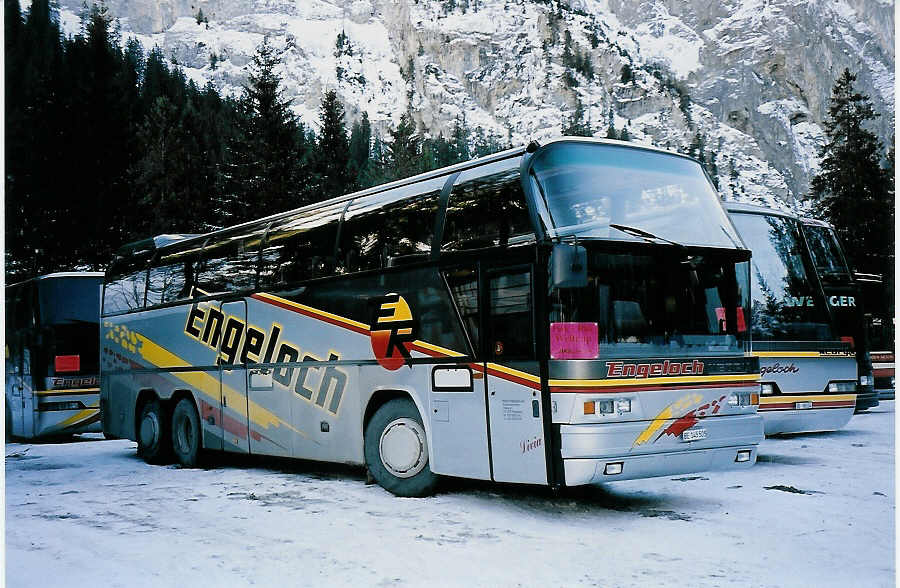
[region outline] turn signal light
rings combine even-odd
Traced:
[[[591,414],[595,414],[595,403],[592,401],[588,402],[584,402],[584,414],[586,415]]]
[[[757,394],[751,394],[750,397],[750,404],[758,406],[759,404],[759,395]]]

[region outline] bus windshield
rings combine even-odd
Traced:
[[[747,272],[747,265],[729,254],[686,255],[681,248],[663,246],[644,252],[613,253],[599,250],[598,243],[588,243],[588,286],[579,288],[559,288],[551,291],[551,323],[587,323],[598,332],[598,355],[606,357],[642,356],[646,357],[730,353],[744,351],[747,343],[747,329],[744,309],[749,307],[749,290],[737,288],[738,281],[746,283],[747,279],[737,280],[736,272]],[[734,327],[728,324],[728,316],[734,317]]]
[[[817,284],[804,263],[806,253],[802,246],[799,223],[795,219],[774,215],[733,213],[732,219],[744,240],[753,252],[751,261],[753,337],[768,340],[794,341],[831,340],[830,318],[821,296],[817,294]]]
[[[816,269],[820,277],[824,282],[837,283],[849,283],[851,279],[850,271],[842,254],[832,230],[825,226],[805,224],[804,231]]]
[[[715,191],[699,163],[687,158],[656,151],[618,145],[595,143],[562,142],[550,145],[536,154],[531,174],[536,190],[543,199],[549,214],[549,230],[557,236],[576,235],[583,237],[622,240],[647,240],[635,231],[626,232],[611,226],[617,224],[649,233],[662,239],[688,245],[736,248],[740,242],[718,201]]]

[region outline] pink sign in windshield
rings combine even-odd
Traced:
[[[550,354],[552,359],[594,359],[598,357],[598,325],[594,322],[555,322],[550,324]]]

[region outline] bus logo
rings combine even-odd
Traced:
[[[391,293],[377,298],[373,300],[376,310],[373,321],[370,327],[370,336],[373,353],[381,366],[391,371],[399,369],[411,359],[409,346],[417,337],[417,329],[409,306],[403,297],[395,293]]]

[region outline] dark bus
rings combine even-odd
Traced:
[[[99,408],[99,320],[102,273],[73,272],[49,274],[8,286],[6,290],[6,386],[6,435],[21,438],[67,435],[101,431]]]
[[[878,383],[884,388],[890,387],[892,393],[893,386],[889,384],[889,377],[883,376],[884,368],[880,368],[880,382],[874,382],[872,351],[878,351],[879,363],[888,363],[883,359],[888,353],[893,354],[893,342],[892,337],[888,348],[873,350],[868,325],[872,310],[882,307],[883,293],[880,289],[880,279],[860,278],[850,267],[833,227],[826,222],[810,218],[803,218],[803,229],[824,288],[831,311],[835,318],[840,335],[853,343],[856,352],[860,381],[860,389],[857,402],[857,410],[864,410],[878,405],[879,394],[876,390]],[[885,317],[883,311],[876,316],[893,326],[892,312]],[[885,345],[884,338],[879,337],[876,341]]]

